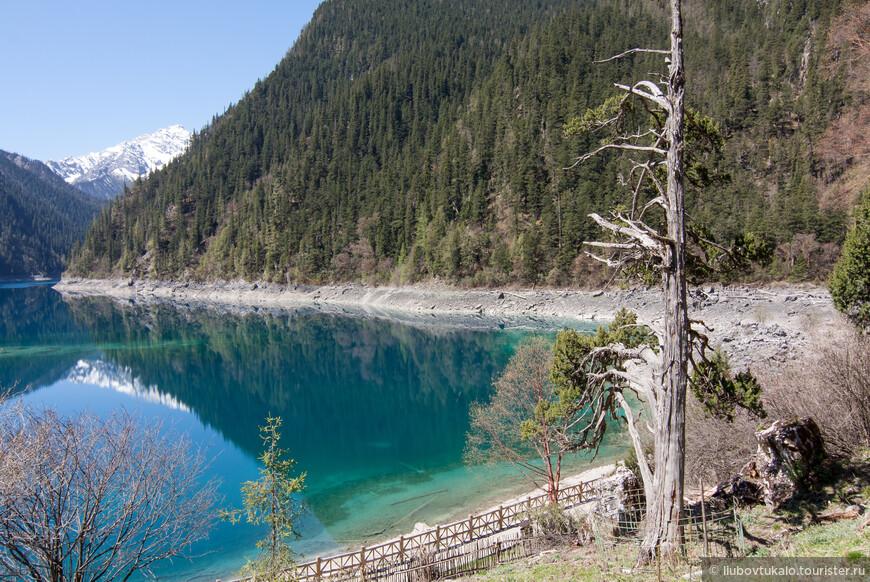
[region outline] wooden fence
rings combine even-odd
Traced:
[[[318,582],[325,579],[334,580],[351,579],[362,580],[395,579],[396,575],[403,572],[410,575],[405,579],[432,579],[422,571],[446,560],[455,560],[461,556],[472,556],[478,559],[517,551],[526,541],[516,528],[528,524],[528,513],[547,506],[547,495],[538,495],[507,506],[502,506],[492,511],[428,530],[348,553],[327,557],[320,557],[313,561],[297,565],[294,572],[288,572],[290,579],[306,582]],[[593,482],[584,482],[560,491],[558,498],[561,507],[572,507],[591,500],[594,494]],[[473,542],[502,533],[499,538],[484,545]],[[504,535],[509,530],[516,530],[512,535]],[[418,576],[409,576],[416,571]]]

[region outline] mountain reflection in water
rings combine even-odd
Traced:
[[[492,381],[532,326],[551,336],[562,322],[517,318],[507,323],[476,319],[476,329],[438,323],[409,325],[385,318],[366,318],[324,313],[311,309],[242,314],[206,308],[181,308],[167,304],[146,305],[93,298],[64,300],[47,286],[0,290],[0,383],[37,399],[43,387],[76,391],[68,399],[111,399],[114,392],[182,414],[195,430],[216,433],[249,459],[245,462],[217,463],[221,471],[233,473],[233,465],[246,465],[243,475],[221,474],[230,489],[250,476],[251,466],[262,447],[257,428],[269,414],[283,418],[283,446],[290,450],[299,471],[308,472],[306,493],[314,517],[327,533],[314,535],[323,543],[305,552],[328,550],[333,537],[342,545],[361,545],[377,538],[410,530],[416,521],[450,518],[490,496],[517,486],[516,476],[483,471],[469,472],[461,463],[470,402],[488,399]],[[84,386],[98,386],[112,390],[85,390]],[[231,502],[238,494],[227,491]],[[94,405],[83,400],[80,408]]]

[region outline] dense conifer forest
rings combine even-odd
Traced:
[[[84,237],[89,225],[100,209],[100,202],[69,185],[42,163],[0,150],[0,251],[0,279],[25,278],[38,275],[47,276],[60,276],[66,256],[76,243]]]
[[[618,93],[613,82],[632,83],[663,69],[660,56],[640,55],[605,63],[594,62],[637,46],[661,48],[667,41],[666,10],[649,0],[542,1],[420,0],[401,5],[385,0],[326,0],[276,70],[194,137],[188,151],[168,167],[136,183],[97,218],[67,269],[73,275],[198,279],[239,278],[307,282],[354,281],[403,283],[436,279],[471,285],[589,284],[602,274],[582,253],[582,242],[602,236],[586,214],[605,211],[622,198],[626,167],[616,155],[566,170],[578,155],[597,146],[596,135],[572,135],[565,129],[573,119]],[[714,120],[721,139],[697,146],[699,165],[688,199],[690,222],[718,242],[750,248],[756,264],[716,276],[803,279],[825,276],[840,253],[856,189],[848,184],[867,171],[832,135],[838,122],[860,110],[864,97],[843,23],[852,6],[847,0],[687,1],[685,43],[689,108]]]

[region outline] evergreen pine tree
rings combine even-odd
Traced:
[[[864,191],[860,202],[855,210],[855,223],[852,229],[848,232],[841,257],[834,269],[830,283],[830,288],[835,306],[860,327],[866,330],[870,327],[870,185]]]

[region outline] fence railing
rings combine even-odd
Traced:
[[[429,530],[398,538],[381,544],[334,556],[320,557],[313,561],[297,565],[293,574],[293,579],[305,582],[317,582],[325,578],[338,579],[350,577],[361,580],[378,578],[383,571],[395,572],[403,568],[414,569],[421,562],[428,562],[440,552],[448,551],[484,538],[524,525],[527,521],[527,513],[547,506],[547,495],[543,494],[525,499],[480,515],[472,515],[465,519],[446,525],[440,525]],[[572,507],[591,500],[594,490],[592,482],[585,482],[560,490],[558,498],[559,504],[564,507]],[[504,539],[505,544],[510,545],[511,539]]]
[[[644,540],[644,527],[645,511],[640,510],[621,514],[618,522],[594,515],[591,520],[592,536],[601,568],[602,579],[619,578],[626,569],[630,569],[640,578],[646,575],[652,579],[658,573],[660,579],[676,580],[685,575],[687,565],[692,573],[698,571],[703,558],[727,558],[745,556],[747,551],[746,531],[736,507],[723,501],[703,500],[699,503],[687,504],[679,520],[681,551],[681,558],[675,562],[668,560],[659,563],[658,557],[646,566],[637,565],[637,557]],[[628,497],[633,492],[625,492]]]

